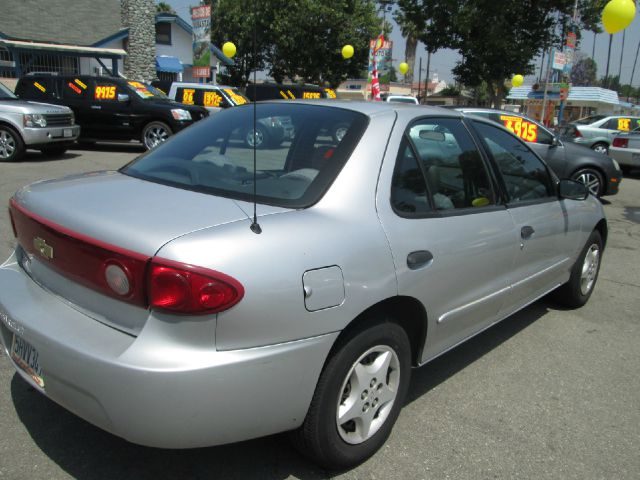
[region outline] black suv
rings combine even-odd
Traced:
[[[47,74],[36,74],[20,78],[15,90],[19,98],[67,106],[74,111],[77,124],[81,125],[80,142],[89,142],[103,140],[140,140],[147,149],[151,149],[176,132],[207,116],[208,112],[203,107],[182,104],[172,101],[157,89],[146,83],[115,77],[89,76],[62,76]]]

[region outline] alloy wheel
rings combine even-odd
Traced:
[[[582,295],[587,295],[592,289],[596,280],[600,259],[600,247],[596,244],[592,244],[585,255],[582,267],[580,279],[580,288]]]
[[[15,140],[11,134],[5,131],[0,131],[0,157],[4,159],[9,159],[14,153],[16,149],[16,144]]]

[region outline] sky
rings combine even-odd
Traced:
[[[609,75],[616,75],[621,73],[621,83],[626,84],[631,83],[631,75],[636,53],[640,47],[640,14],[637,14],[632,24],[624,30],[624,51],[622,57],[622,69],[620,69],[623,36],[623,32],[613,35],[609,69]],[[596,36],[590,32],[584,32],[582,40],[577,50],[591,57],[595,41],[595,60],[598,66],[598,78],[604,76],[606,68],[609,39],[609,34],[601,33]],[[451,84],[455,82],[451,71],[461,58],[454,50],[441,50],[431,55],[429,72],[431,78],[436,72],[439,79]],[[390,39],[394,42],[393,57],[395,68],[405,59],[405,43],[401,35],[400,30],[392,19],[389,13],[386,18],[391,20],[393,28]],[[190,22],[189,6],[198,4],[197,0],[163,0],[173,7],[182,18]],[[425,46],[419,42],[416,54],[416,62],[414,68],[414,81],[418,80],[419,57],[422,57],[422,67],[421,80],[425,79],[427,62]],[[538,78],[540,66],[540,57],[534,60],[536,68],[535,75],[525,76],[525,85],[532,84]],[[640,62],[636,67],[632,85],[636,87],[640,86]]]

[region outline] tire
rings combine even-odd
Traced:
[[[261,125],[256,125],[255,130],[255,135],[253,129],[247,130],[243,137],[245,145],[249,148],[254,148],[254,138],[256,148],[266,148],[269,144],[270,137],[265,127]]]
[[[25,150],[25,145],[20,136],[16,131],[9,127],[4,125],[0,125],[0,162],[14,162],[20,160],[24,154]]]
[[[308,412],[302,426],[293,433],[294,445],[306,456],[318,464],[329,469],[346,469],[359,464],[374,454],[386,441],[402,407],[409,384],[411,369],[410,353],[411,349],[406,332],[396,323],[380,322],[362,331],[357,331],[339,340],[329,357],[320,377]],[[353,419],[343,422],[352,415]]]
[[[168,139],[173,133],[170,127],[164,123],[159,121],[152,121],[145,126],[142,132],[141,140],[144,146],[147,150],[151,150]]]
[[[594,230],[587,241],[571,271],[571,275],[569,281],[553,292],[553,298],[557,303],[570,308],[577,308],[586,304],[590,297],[594,289],[597,279],[600,267],[603,249],[603,245],[601,236],[599,232]]]
[[[54,157],[63,155],[68,150],[68,146],[54,145],[48,145],[50,146],[45,146],[40,149],[42,153],[43,154],[47,156],[54,156]]]
[[[592,147],[590,148],[596,152],[608,155],[608,150],[609,146],[605,143],[603,142],[599,142],[591,146]]]
[[[592,168],[583,168],[573,173],[570,179],[576,180],[586,185],[590,193],[599,198],[604,192],[604,183],[602,175],[600,172]]]

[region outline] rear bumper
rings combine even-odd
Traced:
[[[100,428],[138,444],[166,448],[189,448],[229,443],[294,429],[302,423],[311,400],[319,374],[337,333],[282,344],[242,350],[220,352],[215,350],[214,330],[204,325],[194,336],[192,321],[182,322],[173,317],[157,318],[152,314],[138,337],[131,336],[96,321],[38,285],[11,258],[0,269],[0,340],[7,354],[14,335],[18,335],[36,348],[43,371],[44,389],[39,388],[30,377],[14,365],[23,378],[54,401]]]

